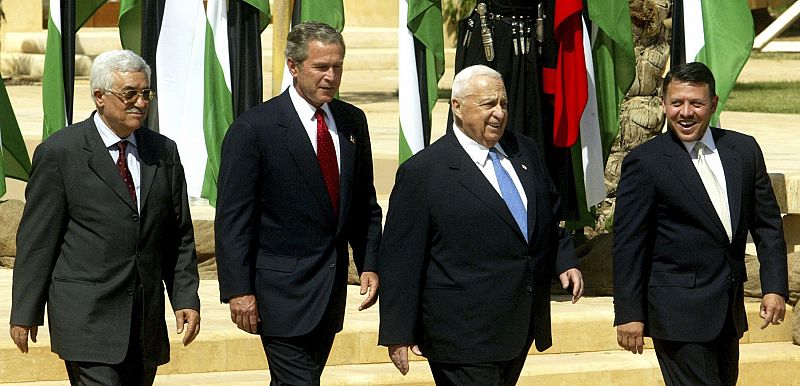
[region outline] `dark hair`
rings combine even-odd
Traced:
[[[315,21],[308,21],[293,26],[287,37],[287,44],[285,50],[285,54],[286,58],[290,58],[296,63],[300,64],[308,58],[308,48],[309,42],[314,41],[327,45],[332,44],[340,45],[344,55],[345,46],[342,34],[327,24]]]
[[[713,98],[716,94],[715,87],[715,81],[714,76],[710,69],[704,64],[700,62],[689,62],[691,63],[682,64],[675,67],[670,70],[665,77],[662,86],[662,97],[666,97],[667,90],[670,83],[674,81],[681,82],[703,84],[708,86],[709,96]]]

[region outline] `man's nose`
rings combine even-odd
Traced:
[[[691,107],[689,103],[688,102],[683,104],[682,104],[680,108],[680,115],[684,117],[687,117],[691,115]]]

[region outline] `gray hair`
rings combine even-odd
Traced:
[[[502,77],[500,73],[493,69],[484,65],[473,65],[463,69],[455,76],[452,84],[451,99],[455,99],[460,100],[471,92],[472,92],[472,79],[479,76],[484,76],[502,81]]]
[[[148,82],[150,82],[151,74],[151,69],[147,64],[140,56],[133,52],[128,50],[113,50],[102,53],[95,58],[92,64],[90,75],[90,92],[95,92],[93,90],[110,91],[113,86],[115,79],[114,73],[145,72]]]
[[[286,58],[291,58],[295,63],[300,64],[308,58],[308,46],[310,42],[315,41],[326,45],[335,44],[341,46],[344,55],[345,45],[342,34],[327,24],[315,21],[308,21],[293,26],[287,37],[287,44],[285,50],[285,54]]]

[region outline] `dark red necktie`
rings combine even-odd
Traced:
[[[322,109],[316,109],[315,116],[317,123],[317,156],[323,176],[326,187],[333,206],[335,216],[338,216],[339,192],[339,172],[337,158],[333,141],[324,118],[324,114]]]
[[[134,206],[137,206],[137,200],[135,188],[131,173],[129,169],[128,169],[126,153],[127,141],[123,140],[117,143],[119,151],[119,156],[117,162],[117,166],[119,173],[123,180],[131,196]]]

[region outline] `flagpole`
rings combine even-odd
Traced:
[[[274,9],[272,13],[273,17],[272,28],[273,26],[272,69],[272,96],[278,95],[282,91],[281,86],[285,64],[284,49],[286,45],[288,32],[291,21],[292,11],[294,0],[275,0],[273,6]]]

